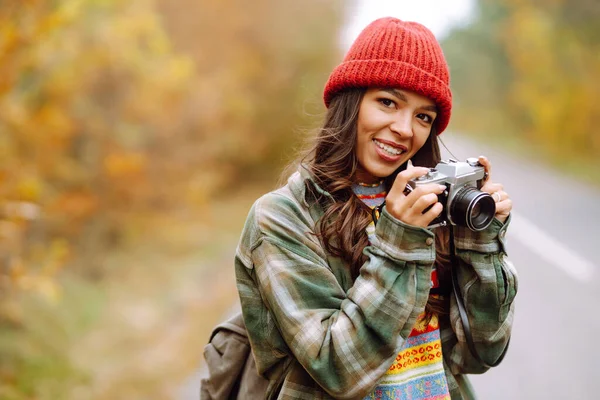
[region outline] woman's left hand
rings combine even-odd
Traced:
[[[487,179],[480,190],[489,193],[493,197],[496,202],[496,212],[495,216],[500,222],[504,223],[508,217],[509,214],[512,209],[512,201],[509,196],[504,190],[503,184],[498,183],[494,183],[491,178],[491,162],[484,156],[478,157],[479,162],[485,169],[488,175]]]

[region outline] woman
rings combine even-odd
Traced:
[[[355,398],[459,399],[473,397],[463,374],[481,373],[501,357],[509,341],[517,283],[515,271],[506,258],[503,240],[512,204],[502,186],[489,178],[481,190],[492,194],[497,202],[495,219],[487,229],[477,232],[456,226],[428,229],[428,225],[443,210],[437,196],[444,188],[436,184],[423,185],[406,195],[406,183],[424,174],[440,160],[437,137],[449,123],[451,108],[448,69],[440,48],[432,33],[420,24],[385,17],[368,25],[355,41],[342,63],[333,71],[325,87],[324,98],[328,112],[313,149],[283,187],[260,198],[251,209],[236,253],[236,276],[244,320],[259,373],[270,381],[267,397],[284,399]],[[469,317],[470,329],[479,359],[469,351],[451,290],[450,269],[456,274]],[[371,210],[386,200],[375,226]],[[479,162],[491,173],[489,160],[480,156]],[[449,229],[453,230],[455,246],[449,246]],[[455,247],[453,263],[448,250]]]

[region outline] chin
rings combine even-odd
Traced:
[[[400,163],[395,167],[391,167],[381,168],[376,171],[373,172],[376,172],[372,175],[382,178],[386,178],[393,174],[396,170],[402,166],[405,162]]]
[[[378,179],[384,179],[392,175],[397,168],[392,169],[386,168],[384,169],[377,169],[370,174]]]

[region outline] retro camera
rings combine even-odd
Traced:
[[[493,220],[496,210],[495,202],[491,195],[479,190],[487,177],[484,167],[480,164],[476,158],[468,158],[464,163],[453,159],[445,160],[440,162],[426,174],[408,183],[404,193],[410,193],[416,186],[432,183],[445,185],[446,189],[443,193],[438,195],[438,200],[444,207],[439,216],[430,223],[429,228],[450,224],[466,227],[473,231],[481,231],[488,227]]]

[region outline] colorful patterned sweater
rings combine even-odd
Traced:
[[[366,396],[365,400],[411,399],[416,400],[426,399],[443,400],[449,400],[450,396],[443,366],[442,350],[438,320],[435,314],[428,322],[424,314],[421,314],[407,339],[403,344],[395,360],[385,374],[379,381],[373,392]],[[387,193],[382,181],[381,182],[375,185],[355,184],[353,190],[357,197],[371,208],[379,207],[383,202]],[[371,223],[367,228],[370,243],[377,240],[375,233],[375,224]],[[438,286],[436,270],[432,268],[431,288]]]

